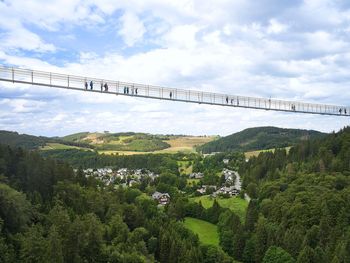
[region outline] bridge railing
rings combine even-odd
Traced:
[[[119,95],[136,96],[158,99],[179,101],[217,105],[258,109],[282,111],[306,113],[343,116],[350,116],[350,107],[289,101],[241,96],[206,92],[148,85],[134,83],[71,75],[18,68],[0,66],[0,80],[5,81],[52,87],[79,90],[86,90],[96,92],[105,92]],[[106,90],[104,86],[107,82],[108,90]],[[90,82],[93,82],[93,88],[90,87]]]

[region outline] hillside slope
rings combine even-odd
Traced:
[[[304,140],[319,138],[325,136],[325,134],[317,131],[311,130],[288,129],[273,127],[258,127],[254,128],[249,128],[237,133],[224,137],[218,139],[198,147],[196,151],[200,151],[204,153],[218,152],[233,151],[246,151],[259,150],[284,147],[290,146]]]
[[[44,149],[49,145],[55,145],[62,148],[71,148],[72,146],[76,148],[94,148],[87,143],[81,142],[67,141],[61,138],[57,137],[49,138],[51,137],[37,136],[24,134],[20,134],[16,132],[0,130],[0,144],[8,145],[15,148],[21,147],[21,148],[29,150],[40,149]]]
[[[38,149],[42,151],[77,149],[84,150],[96,149],[99,153],[112,154],[129,154],[161,153],[194,152],[196,147],[215,139],[211,136],[196,136],[174,135],[156,135],[145,133],[138,133],[130,132],[116,133],[82,132],[69,135],[62,137],[48,137],[36,136],[7,131],[0,131],[0,143],[14,147],[21,147],[28,150]]]
[[[48,141],[50,141],[50,138],[40,136],[40,137],[24,134],[20,134],[16,132],[7,131],[1,130],[0,133],[0,143],[3,144],[8,145],[15,148],[20,147],[30,150],[45,146]]]

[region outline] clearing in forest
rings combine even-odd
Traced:
[[[219,246],[219,239],[217,230],[217,226],[213,224],[206,221],[194,218],[188,217],[186,217],[184,223],[185,227],[189,229],[198,235],[200,242],[207,245],[212,245]]]

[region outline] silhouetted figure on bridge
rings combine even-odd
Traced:
[[[105,91],[108,91],[108,84],[106,82],[104,85]]]
[[[93,81],[90,81],[90,88],[92,91],[93,87]]]
[[[101,93],[103,90],[103,82],[101,82]]]
[[[135,94],[138,95],[138,88],[135,89]]]
[[[228,104],[229,99],[230,98],[226,97],[226,103]]]
[[[172,92],[170,92],[169,95],[170,99],[172,99]]]
[[[347,113],[347,109],[345,107],[344,112],[345,116]]]
[[[85,80],[85,88],[87,91],[88,85],[88,84]]]
[[[342,109],[340,107],[339,112],[339,114],[342,114]]]
[[[233,104],[234,100],[235,99],[231,99],[231,106]]]

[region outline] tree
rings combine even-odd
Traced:
[[[313,263],[314,254],[314,250],[310,247],[309,246],[305,246],[301,251],[297,259],[297,263]]]
[[[15,232],[19,231],[29,222],[30,218],[30,211],[31,207],[30,203],[26,199],[24,194],[17,191],[7,185],[0,183],[0,217],[3,221],[3,228],[8,231]]]
[[[267,240],[268,242],[268,235],[267,228],[266,223],[267,225],[266,219],[262,218],[260,218],[257,225],[256,236],[256,241],[255,258],[257,262],[261,262],[268,247]]]
[[[256,237],[257,236],[253,235],[247,240],[244,250],[243,255],[243,262],[248,263],[254,263],[255,261],[255,255],[256,241]]]
[[[290,254],[283,249],[279,247],[274,246],[270,246],[268,250],[267,250],[263,259],[263,263],[294,263],[295,261]]]
[[[258,204],[257,200],[252,199],[249,203],[246,214],[245,227],[247,231],[253,231],[255,227],[255,225],[258,219]]]
[[[47,252],[48,243],[43,236],[43,229],[41,225],[33,225],[24,233],[20,239],[21,247],[20,253],[20,257],[23,263],[42,262],[49,262],[46,256]]]
[[[244,228],[240,225],[239,225],[234,236],[233,241],[233,257],[238,260],[242,260],[242,258],[245,246],[245,235],[243,229]]]
[[[47,258],[48,259],[53,263],[62,263],[64,262],[63,255],[62,242],[58,232],[55,226],[53,225],[50,229],[48,239]]]

